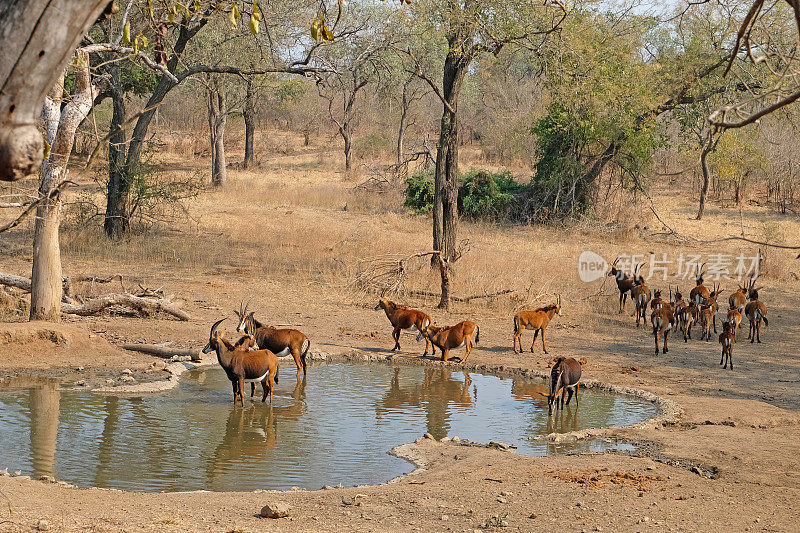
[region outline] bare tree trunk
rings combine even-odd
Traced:
[[[247,82],[245,103],[243,111],[243,117],[245,125],[245,151],[243,165],[245,169],[250,168],[253,164],[254,155],[253,150],[255,122],[255,96],[252,87],[252,81],[248,79]]]
[[[352,165],[352,153],[351,155],[352,144],[350,132],[348,130],[348,123],[345,123],[345,127],[342,133],[342,135],[344,142],[345,164],[345,169],[346,173],[350,172]]]
[[[409,78],[404,85],[402,94],[400,123],[398,128],[397,147],[397,160],[398,170],[403,163],[404,147],[404,138],[407,125],[407,119],[410,106],[410,101],[408,93],[409,86],[413,78]]]
[[[702,150],[700,159],[703,181],[700,193],[698,213],[695,220],[701,220],[704,214],[706,199],[708,191],[710,179],[710,172],[708,167],[707,158],[708,154],[711,150],[711,139],[710,137]]]
[[[114,62],[108,67],[111,74],[111,91],[113,110],[110,128],[111,137],[109,139],[109,177],[104,229],[109,238],[118,238],[127,233],[129,228],[129,206],[131,182],[125,163],[126,153],[126,137],[125,132],[122,128],[126,115],[124,95],[120,75],[119,62]]]
[[[3,0],[0,4],[0,61],[0,109],[4,110],[0,116],[0,180],[14,181],[36,172],[42,160],[43,139],[35,126],[36,117],[47,92],[51,89],[80,40],[107,4],[109,0]]]
[[[57,194],[37,206],[34,239],[30,320],[59,320],[62,294],[62,274],[59,243],[59,230],[61,207],[61,197]],[[76,129],[91,109],[94,97],[89,72],[89,57],[85,52],[78,52],[79,65],[75,81],[76,89],[72,99],[62,111],[53,139],[49,156],[44,168],[44,174],[39,190],[40,195],[48,195],[52,189],[62,184],[67,178],[67,164],[74,141]],[[56,97],[63,93],[63,76],[52,90],[49,96]],[[53,126],[49,116],[53,107],[51,100],[43,110],[48,126]],[[49,130],[47,137],[52,137]]]
[[[227,117],[224,94],[221,88],[217,84],[212,81],[209,85],[208,93],[209,97],[208,117],[210,132],[212,173],[211,182],[213,186],[220,186],[225,184],[226,180],[226,162],[224,148],[224,136]]]

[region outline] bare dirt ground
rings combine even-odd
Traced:
[[[669,353],[655,356],[648,328],[635,328],[631,303],[620,316],[612,280],[579,283],[575,263],[581,250],[592,249],[611,259],[620,252],[710,253],[711,247],[653,235],[645,226],[661,227],[645,208],[621,216],[615,225],[590,224],[564,228],[510,227],[464,223],[460,229],[471,245],[456,267],[455,293],[462,296],[513,287],[514,297],[456,305],[450,314],[434,310],[432,300],[403,298],[404,302],[427,309],[438,323],[453,323],[468,317],[481,325],[481,340],[469,361],[494,368],[546,370],[550,355],[587,356],[584,377],[647,390],[680,403],[685,410],[678,423],[644,429],[619,429],[613,437],[640,445],[634,456],[612,453],[531,458],[504,451],[422,439],[405,450],[422,468],[381,486],[277,493],[139,493],[75,488],[9,477],[0,477],[0,530],[28,531],[44,520],[57,531],[408,531],[461,531],[479,529],[538,531],[796,531],[800,490],[800,335],[796,252],[765,250],[761,297],[769,305],[769,327],[762,329],[762,344],[747,344],[745,319],[734,353],[735,371],[719,367],[719,344],[671,336]],[[251,296],[259,319],[305,330],[314,349],[330,353],[383,352],[392,346],[386,316],[373,310],[376,298],[352,284],[363,260],[424,251],[429,245],[430,219],[403,213],[398,190],[359,192],[357,180],[326,171],[337,154],[299,146],[291,155],[266,159],[258,171],[232,172],[225,190],[205,192],[188,204],[192,220],[179,232],[162,229],[118,243],[106,243],[95,228],[65,228],[62,238],[66,273],[120,274],[151,287],[164,286],[182,300],[193,320],[184,323],[164,317],[106,316],[68,319],[59,325],[0,323],[0,370],[3,376],[54,376],[71,380],[79,367],[101,380],[114,379],[127,367],[142,379],[157,379],[163,367],[158,359],[125,352],[113,346],[138,340],[199,349],[206,341],[210,324]],[[751,237],[781,242],[798,234],[798,221],[749,204],[742,212],[712,205],[702,223],[691,221],[694,204],[665,189],[654,198],[671,228],[699,239],[738,233],[743,224]],[[547,329],[548,357],[537,342],[535,354],[510,351],[513,309],[548,301],[555,292],[563,295],[564,311]],[[2,271],[25,275],[30,269],[30,226],[0,237]],[[435,292],[437,275],[420,265],[413,267],[405,286]],[[277,499],[291,503],[291,518],[272,520],[256,517],[263,504]],[[402,335],[402,357],[417,357],[422,349],[409,334]],[[754,247],[736,242],[715,245],[713,251],[754,251]],[[723,310],[735,282],[724,282]],[[651,286],[666,290],[668,282],[654,281]]]

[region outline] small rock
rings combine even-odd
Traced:
[[[446,436],[441,439],[441,442],[446,443],[450,441],[451,439],[448,437]]]
[[[500,496],[513,496],[513,492],[507,491],[501,491]]]
[[[424,436],[425,439],[434,439],[434,437],[429,433],[425,433]]]
[[[105,382],[106,384],[110,384],[109,385],[114,383],[114,380],[109,378],[110,379],[106,379]]]
[[[458,436],[454,436],[450,439],[455,443],[459,443],[460,442],[460,438]]]
[[[136,380],[133,376],[129,375],[124,375],[119,379],[123,382],[128,383],[134,383],[137,381]]]
[[[441,515],[440,519],[441,521],[445,521],[449,520],[449,516],[445,514],[446,515]]]
[[[43,519],[40,519],[37,523],[35,528],[39,531],[47,531],[50,529],[50,525],[48,521]]]
[[[84,367],[82,366],[78,366],[76,369],[77,372],[82,372],[84,371]]]
[[[535,519],[539,516],[535,513],[531,513],[528,517],[530,519]]]
[[[5,469],[0,470],[0,476],[7,476],[9,475],[8,468],[3,468]]]
[[[578,501],[578,503],[577,501],[575,505],[576,507],[580,507],[582,506],[582,502]]]
[[[15,470],[12,475],[13,477],[17,477],[21,476],[21,470]]]
[[[122,370],[121,374],[124,375],[132,375],[133,373],[131,370],[126,368],[127,369]]]
[[[53,476],[47,475],[43,475],[38,477],[38,480],[44,482],[53,483],[55,482],[55,478]]]
[[[84,380],[79,380],[75,382],[75,385],[81,387],[86,386],[86,381]]]
[[[602,530],[603,529],[599,526],[595,526],[594,531],[601,532]]]
[[[261,509],[260,514],[262,517],[274,519],[288,517],[292,507],[287,502],[281,501],[275,501],[267,504]]]
[[[497,502],[502,503],[507,503],[507,501],[506,499],[502,497],[498,497],[497,500]]]

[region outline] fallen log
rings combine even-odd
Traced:
[[[126,350],[135,351],[164,358],[169,358],[175,356],[187,356],[191,357],[192,361],[197,361],[201,360],[201,356],[198,350],[174,348],[167,347],[163,345],[143,344],[125,344],[121,347]]]
[[[466,297],[459,297],[451,296],[452,301],[467,303],[473,300],[490,298],[515,292],[512,288],[485,294],[474,295]],[[423,296],[439,298],[441,297],[441,293],[435,293],[427,291],[417,290],[411,290],[407,293],[412,296]]]
[[[116,294],[108,294],[93,298],[80,305],[62,303],[61,308],[62,313],[83,316],[88,316],[100,313],[104,309],[110,306],[118,305],[127,307],[138,310],[143,310],[162,311],[183,321],[190,321],[190,316],[184,311],[178,308],[176,304],[166,300],[155,300],[146,298],[142,298],[126,293],[120,293]]]

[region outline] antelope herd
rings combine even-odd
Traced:
[[[307,374],[307,357],[310,345],[309,337],[297,329],[281,329],[260,323],[244,301],[234,312],[238,320],[236,331],[244,335],[232,344],[219,329],[222,319],[213,324],[204,353],[217,352],[218,360],[232,384],[234,403],[244,402],[244,383],[251,383],[251,398],[255,392],[255,384],[261,382],[263,390],[262,403],[269,396],[272,403],[274,385],[278,380],[278,357],[292,354],[296,366],[298,379]],[[659,343],[663,338],[662,353],[668,353],[668,335],[675,330],[680,330],[686,343],[692,338],[692,326],[700,327],[700,340],[710,341],[712,328],[717,335],[716,315],[719,311],[718,299],[724,290],[715,283],[710,291],[704,284],[705,264],[698,266],[695,275],[695,286],[690,290],[688,303],[679,286],[668,286],[669,300],[664,299],[662,289],[651,291],[641,273],[642,263],[636,264],[632,276],[620,269],[616,260],[607,274],[614,277],[619,291],[619,313],[623,313],[629,292],[635,307],[636,327],[645,322],[648,306],[656,356],[659,352]],[[374,310],[384,311],[392,327],[393,351],[400,349],[401,330],[417,331],[416,341],[426,340],[423,356],[427,356],[429,347],[433,356],[439,348],[441,361],[449,363],[451,350],[465,347],[464,355],[457,360],[464,364],[480,337],[480,326],[474,322],[466,320],[452,326],[436,326],[429,315],[420,310],[403,306],[381,296]],[[733,351],[743,316],[747,316],[750,324],[748,338],[751,343],[760,342],[761,324],[768,326],[767,307],[760,299],[755,277],[728,296],[729,307],[718,340],[722,347],[721,366],[733,369]],[[569,403],[574,394],[577,406],[582,366],[586,361],[561,356],[551,360],[548,406],[549,414]],[[537,337],[541,332],[543,353],[547,354],[544,331],[556,315],[561,316],[561,296],[556,294],[556,302],[533,310],[521,310],[514,315],[512,348],[515,354],[523,352],[522,335],[525,330],[533,330],[533,339],[529,350],[533,353]]]
[[[661,290],[656,290],[651,299],[650,290],[644,283],[644,278],[640,275],[641,263],[637,264],[632,277],[617,267],[618,259],[612,263],[608,276],[615,277],[620,296],[619,301],[619,313],[623,312],[627,294],[629,291],[636,305],[635,313],[637,328],[644,317],[642,309],[650,302],[651,312],[650,318],[655,346],[655,355],[659,354],[659,341],[663,338],[662,354],[668,352],[668,336],[671,331],[678,330],[683,334],[684,342],[688,342],[691,338],[692,328],[696,323],[701,330],[700,340],[711,340],[711,328],[717,333],[716,316],[719,310],[718,298],[724,290],[715,283],[710,291],[704,284],[705,263],[697,267],[694,286],[689,293],[689,302],[685,301],[679,286],[669,287],[670,301],[663,300]],[[760,300],[758,292],[761,287],[755,287],[757,277],[739,288],[728,298],[729,308],[722,324],[723,330],[717,339],[722,346],[722,359],[720,363],[726,370],[729,363],[733,370],[733,349],[736,342],[736,333],[741,325],[743,314],[747,316],[750,324],[748,338],[751,343],[760,341],[761,322],[768,327],[767,310],[766,305]]]

